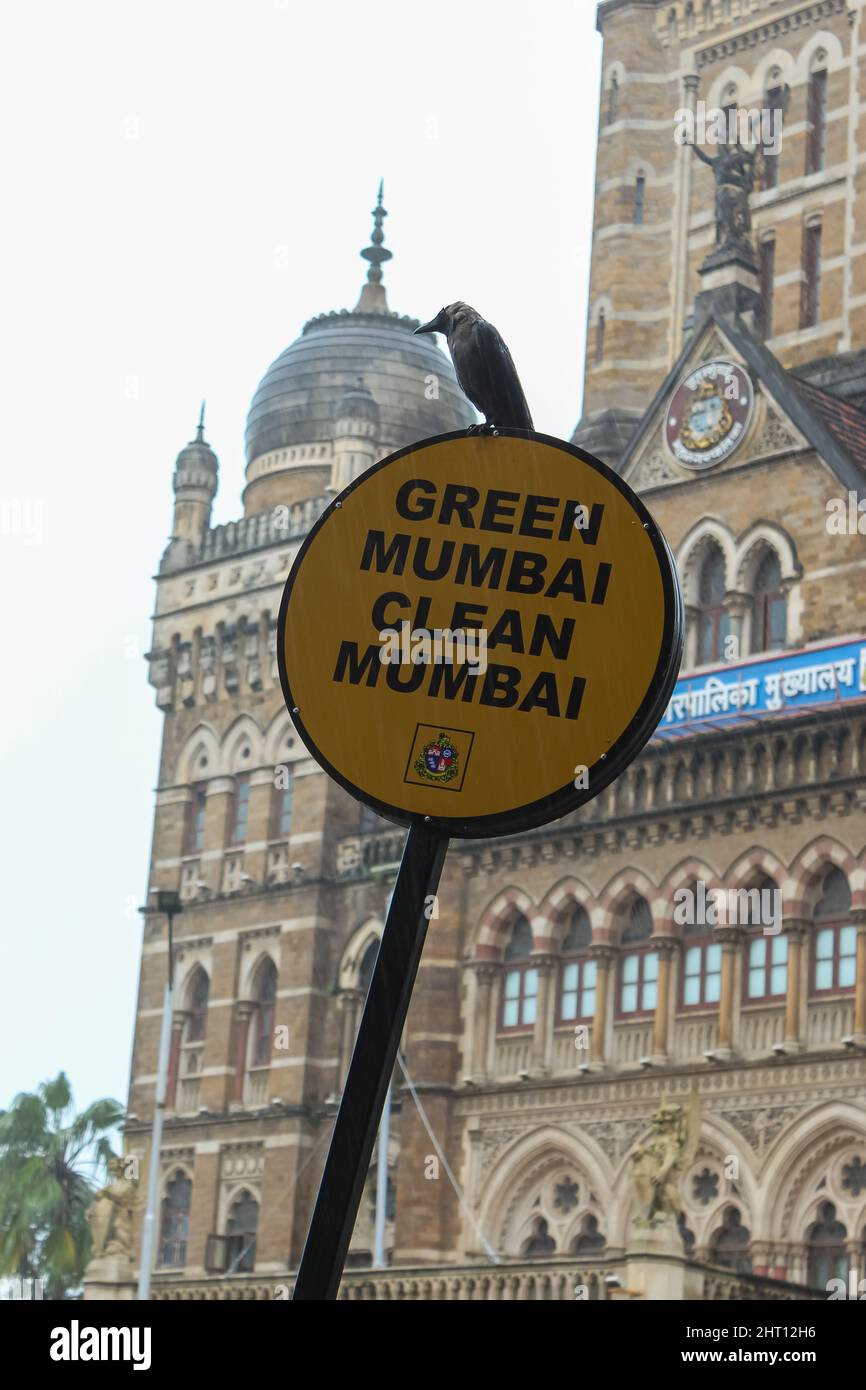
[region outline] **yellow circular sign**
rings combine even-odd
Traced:
[[[501,429],[496,435],[445,434],[392,455],[365,472],[331,503],[305,540],[286,583],[279,621],[279,666],[284,695],[300,735],[315,758],[342,786],[383,815],[405,825],[422,818],[461,837],[508,833],[556,819],[597,794],[630,762],[656,727],[676,680],[682,649],[682,600],[672,559],[663,536],[639,499],[613,471],[590,455],[551,437]]]

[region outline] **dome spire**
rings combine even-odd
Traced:
[[[204,443],[204,433],[205,411],[205,401],[202,401],[199,420],[197,428],[196,441]]]
[[[384,246],[383,220],[388,214],[383,205],[384,181],[380,180],[376,206],[372,213],[374,226],[371,236],[371,244],[360,252],[361,256],[369,262],[367,277],[354,312],[389,312],[385,289],[382,283],[382,264],[391,259],[393,253]]]

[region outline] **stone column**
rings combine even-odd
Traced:
[[[671,981],[673,973],[673,960],[679,944],[675,938],[666,936],[651,938],[650,947],[659,955],[659,963],[657,989],[657,999],[654,1020],[652,1059],[654,1065],[662,1065],[668,1062],[669,1023],[671,1006]]]
[[[207,783],[206,794],[204,837],[204,851],[201,857],[201,878],[213,892],[218,892],[221,886],[222,856],[225,849],[229,817],[233,800],[235,783],[232,777],[217,777]]]
[[[684,611],[685,633],[686,633],[683,662],[683,668],[689,669],[697,666],[698,648],[698,621],[700,610],[696,605],[684,604]]]
[[[738,929],[727,926],[716,928],[722,949],[719,1013],[719,1039],[716,1057],[720,1060],[730,1060],[734,1054],[734,1004],[737,973],[741,963],[741,950],[742,934]]]
[[[805,943],[809,924],[803,919],[783,920],[783,928],[788,938],[787,990],[784,1047],[786,1051],[797,1052],[803,1049],[803,1041],[801,1033],[802,978]]]
[[[853,909],[849,919],[856,925],[857,935],[854,1034],[855,1042],[861,1046],[866,1046],[866,909]]]
[[[606,945],[595,945],[590,947],[589,956],[596,964],[596,981],[595,1014],[592,1026],[590,1056],[586,1065],[599,1070],[605,1067],[607,1058],[606,1039],[614,970],[617,953],[613,947]]]
[[[465,1072],[472,1081],[481,1082],[489,1077],[489,1062],[493,991],[494,983],[501,967],[488,962],[473,962],[474,996],[470,995],[470,1014],[467,1020],[468,1044]]]
[[[551,1070],[553,1043],[553,1012],[556,1004],[553,998],[557,961],[557,957],[550,955],[532,955],[530,967],[538,970],[538,983],[536,1003],[536,1018],[534,1027],[532,1057],[532,1071],[540,1073],[547,1073]]]
[[[736,639],[736,647],[732,658],[736,661],[741,660],[746,653],[746,632],[747,624],[746,619],[752,608],[753,601],[750,595],[739,591],[731,591],[725,594],[725,609],[730,621],[730,635]],[[724,649],[722,653],[724,659]]]
[[[250,799],[246,844],[238,847],[244,850],[244,869],[256,883],[264,885],[267,873],[267,843],[270,838],[271,823],[275,792],[274,787],[274,768],[270,767],[253,771],[250,775]],[[248,849],[247,845],[259,845],[265,847],[252,850]]]
[[[254,1005],[253,1001],[238,1001],[235,1007],[234,1030],[235,1034],[233,1047],[235,1072],[232,1093],[234,1102],[238,1105],[243,1104],[249,1024]]]
[[[174,1107],[176,1103],[180,1050],[184,1026],[189,1015],[186,1011],[178,1011],[173,1015],[167,1083],[166,1106],[169,1110]]]

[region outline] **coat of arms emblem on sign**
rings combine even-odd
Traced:
[[[444,732],[440,732],[437,738],[425,744],[414,764],[414,771],[421,776],[438,783],[445,783],[452,780],[458,773],[458,750]]]

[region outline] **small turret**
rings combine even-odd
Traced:
[[[195,438],[186,445],[177,456],[173,481],[175,500],[171,540],[163,556],[161,569],[180,568],[195,558],[210,522],[212,504],[218,485],[218,458],[204,438],[204,417],[205,407],[203,402]]]
[[[380,427],[380,412],[374,397],[364,385],[362,377],[358,377],[356,385],[345,391],[335,406],[332,484],[333,490],[340,491],[375,461]]]

